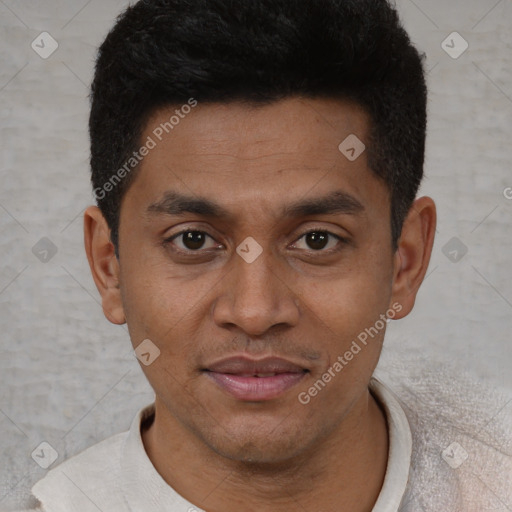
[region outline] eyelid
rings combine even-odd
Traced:
[[[329,235],[336,239],[343,245],[349,244],[350,243],[349,239],[341,235],[335,233],[325,228],[312,228],[305,232],[300,235],[296,240],[294,244],[306,236],[311,233],[320,233]],[[315,254],[329,254],[334,253],[340,250],[338,246],[333,248],[325,250],[318,250],[310,249],[305,251]]]
[[[215,241],[219,245],[223,245],[218,243],[212,235],[206,231],[198,228],[192,228],[188,227],[190,228],[185,228],[178,232],[165,238],[161,244],[165,247],[170,244],[175,245],[174,240],[184,234],[190,232],[197,232],[205,235]],[[200,254],[209,252],[213,250],[217,250],[218,246],[214,248],[204,249],[199,249],[195,251],[191,250],[184,249],[175,246],[174,251],[177,253],[187,255]]]

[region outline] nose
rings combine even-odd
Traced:
[[[220,284],[219,293],[213,308],[213,318],[217,325],[226,328],[235,326],[242,330],[249,335],[256,336],[261,335],[276,325],[295,326],[299,320],[300,311],[298,306],[299,302],[286,278],[286,274],[277,258],[271,254],[270,249],[264,249],[257,259],[249,263],[236,253],[233,258],[232,267]]]

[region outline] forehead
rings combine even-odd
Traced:
[[[387,190],[368,168],[366,150],[355,160],[350,159],[344,151],[355,143],[355,149],[360,151],[367,139],[369,119],[366,113],[356,105],[341,100],[290,98],[263,106],[236,102],[224,104],[199,104],[191,109],[182,109],[176,105],[158,110],[150,118],[141,137],[143,143],[151,139],[153,147],[140,163],[132,188],[136,188],[138,200],[153,203],[168,190],[177,191],[183,194],[218,198],[224,205],[245,203],[247,209],[257,196],[261,205],[292,198],[302,197],[314,190],[323,195],[330,191],[340,189],[364,202],[377,192],[386,194]]]
[[[174,146],[175,154],[185,154],[192,149],[195,155],[218,154],[219,147],[236,151],[236,157],[242,160],[260,157],[265,151],[274,152],[277,143],[283,152],[298,153],[318,153],[325,150],[331,153],[347,135],[353,134],[362,139],[366,139],[370,121],[364,110],[355,104],[344,101],[331,99],[290,98],[265,105],[254,105],[240,102],[199,104],[187,114],[182,113],[180,119],[173,113],[181,110],[179,105],[158,110],[149,118],[144,134],[154,136],[157,143],[163,142],[168,146]],[[168,123],[172,117],[173,125]]]

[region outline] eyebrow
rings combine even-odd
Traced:
[[[334,191],[326,196],[298,201],[285,207],[283,213],[283,217],[295,217],[317,215],[339,214],[358,215],[363,213],[365,209],[362,203],[353,196],[345,192],[339,191]]]
[[[317,215],[332,215],[336,214],[359,215],[363,213],[365,208],[361,202],[353,196],[345,192],[335,191],[325,196],[297,201],[284,207],[281,213],[281,217],[287,218]],[[232,217],[230,212],[218,204],[205,198],[191,196],[168,190],[160,201],[151,204],[147,209],[147,213],[180,216],[190,213],[212,218],[225,219]]]
[[[214,202],[204,198],[185,195],[174,191],[167,191],[164,195],[163,199],[150,205],[147,209],[147,213],[165,214],[175,216],[183,215],[187,213],[191,213],[207,217],[226,218],[231,215],[228,211]]]

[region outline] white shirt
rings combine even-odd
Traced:
[[[186,500],[167,484],[155,469],[146,453],[141,436],[141,423],[154,412],[154,403],[140,410],[133,421],[130,430],[107,439],[69,459],[52,470],[32,488],[33,495],[41,502],[43,512],[148,512],[201,512],[201,510]],[[411,460],[412,440],[410,427],[402,407],[389,389],[376,379],[371,379],[370,390],[385,412],[387,420],[389,437],[389,458],[383,486],[372,512],[398,512],[407,486]]]

